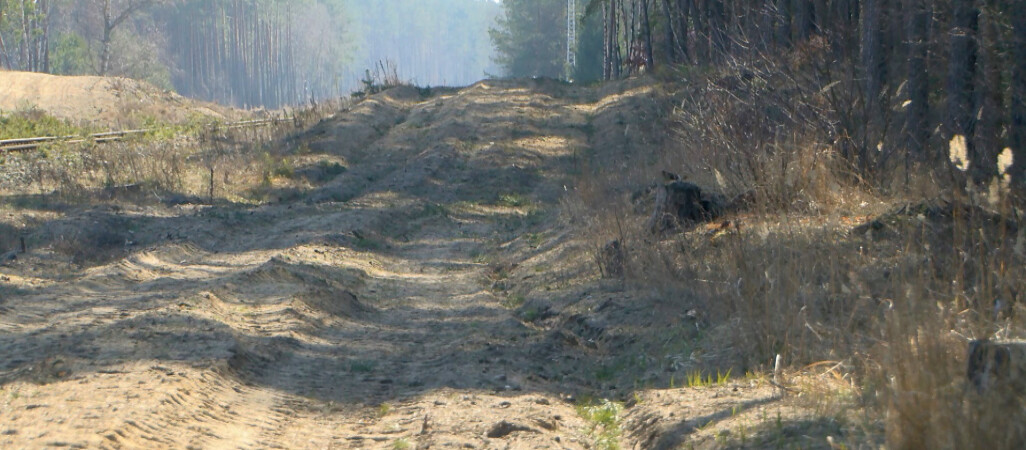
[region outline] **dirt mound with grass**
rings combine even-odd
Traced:
[[[88,76],[60,76],[40,73],[0,71],[0,112],[26,111],[36,109],[76,124],[87,124],[111,127],[133,126],[148,120],[178,123],[197,117],[220,119],[233,115],[229,108],[190,100],[171,92],[161,90],[144,82],[124,78]]]

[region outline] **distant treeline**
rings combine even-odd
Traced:
[[[888,161],[903,160],[906,165],[943,162],[964,155],[956,165],[976,181],[983,182],[999,175],[998,156],[1003,152],[1002,165],[1007,165],[1009,152],[1015,155],[1009,176],[1020,181],[1026,180],[1026,4],[1015,0],[576,0],[581,30],[576,44],[577,66],[573,73],[580,79],[613,79],[666,66],[684,69],[731,67],[751,75],[766,66],[758,61],[790,62],[810,84],[825,86],[838,131],[834,145],[864,175]],[[505,17],[491,34],[498,51],[497,59],[511,75],[564,76],[566,0],[504,0]]]
[[[70,75],[89,74],[126,76],[141,79],[188,96],[242,106],[278,106],[343,95],[360,86],[360,79],[382,59],[393,62],[405,78],[423,84],[463,84],[478,80],[491,68],[491,46],[487,39],[487,30],[501,10],[490,0],[383,0],[371,2],[347,0],[0,0],[0,68]]]

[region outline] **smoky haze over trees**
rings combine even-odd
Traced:
[[[241,106],[274,107],[347,94],[360,87],[366,71],[384,63],[394,64],[401,79],[423,85],[465,85],[498,71],[493,62],[487,31],[501,12],[499,4],[489,0],[235,0],[0,0],[0,69],[46,72],[65,75],[112,75],[142,79],[187,96]]]
[[[346,2],[352,18],[350,35],[355,48],[349,76],[359,78],[364,76],[364,70],[385,59],[396,62],[400,79],[412,81],[419,85],[452,86],[467,85],[498,71],[492,60],[493,49],[486,33],[501,13],[499,5],[490,0],[378,0],[371,2],[355,0]]]

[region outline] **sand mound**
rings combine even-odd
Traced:
[[[161,90],[144,82],[123,78],[88,76],[59,76],[37,73],[0,71],[0,112],[7,113],[20,110],[39,109],[59,118],[69,120],[74,123],[87,123],[111,127],[134,126],[149,117],[162,121],[182,122],[196,115],[219,119],[231,114],[225,108],[210,104],[204,104],[184,98],[172,92]]]

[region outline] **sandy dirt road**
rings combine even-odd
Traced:
[[[652,102],[643,87],[609,95],[552,81],[486,81],[465,89],[425,97],[414,88],[398,88],[364,101],[298,135],[308,152],[345,158],[349,170],[309,191],[280,193],[277,200],[263,205],[100,205],[67,212],[66,224],[124,223],[134,238],[123,257],[68,269],[49,269],[47,249],[38,249],[0,268],[0,447],[5,448],[594,448],[603,430],[582,417],[576,408],[585,392],[616,395],[616,386],[596,386],[593,359],[602,346],[585,319],[571,318],[561,330],[546,329],[512,313],[508,272],[522,264],[536,267],[519,281],[553,278],[559,255],[580,256],[558,228],[560,200],[572,189],[577,156],[600,138],[618,149],[653,141],[652,134],[628,139],[629,124],[644,129]],[[715,422],[728,422],[774,402],[777,395],[764,385],[743,383],[704,390],[701,404],[680,403],[682,394],[635,391],[634,403],[650,398],[647,408],[629,411],[623,435],[611,432],[612,440],[644,448],[673,448],[689,435],[705,435],[699,446],[717,446]],[[628,121],[617,131],[596,134],[590,124],[604,113]],[[593,298],[586,288],[574,287],[574,296]]]

